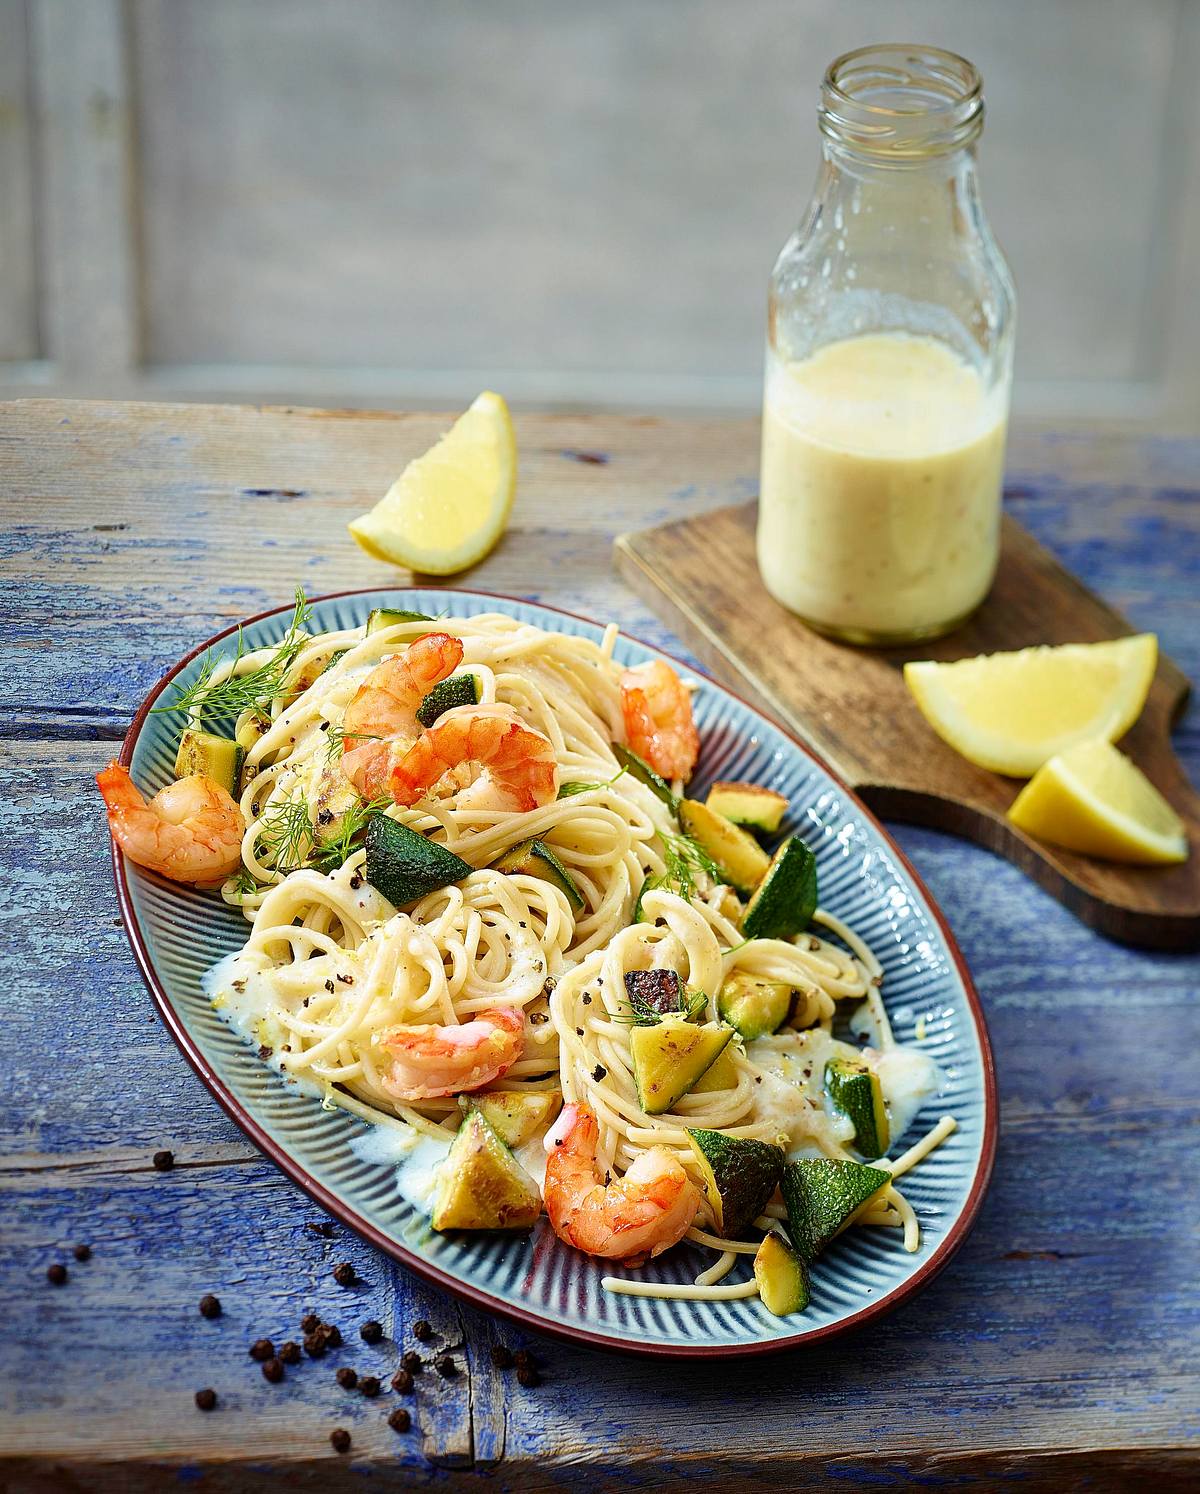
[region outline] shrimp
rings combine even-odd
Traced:
[[[372,670],[346,708],[342,723],[343,741],[349,746],[342,759],[342,771],[362,795],[371,798],[379,796],[389,763],[392,742],[400,742],[405,748],[421,734],[416,712],[422,700],[432,687],[449,676],[463,659],[462,641],[445,633],[432,633],[419,636],[401,653],[391,657]],[[367,739],[354,746],[354,738]]]
[[[657,660],[623,671],[621,679],[621,705],[628,745],[664,778],[688,780],[692,772],[699,752],[699,735],[693,719],[690,697],[673,669],[663,662]]]
[[[479,764],[487,781],[478,792],[474,783],[463,786],[468,790],[459,803],[474,808],[490,807],[527,812],[555,799],[558,788],[558,767],[552,742],[510,710],[481,710],[468,706],[448,710],[430,729],[424,731],[401,758],[393,754],[385,789],[400,806],[411,806],[427,796],[445,775],[470,764]]]
[[[124,767],[114,761],[95,776],[107,808],[108,823],[113,840],[130,860],[175,881],[204,886],[215,886],[239,869],[245,821],[237,802],[215,781],[203,774],[189,775],[168,785],[147,802]]]
[[[392,1058],[391,1072],[380,1080],[385,1090],[399,1100],[415,1101],[476,1090],[504,1074],[520,1056],[524,1043],[525,1014],[517,1007],[498,1007],[483,1012],[462,1025],[413,1025],[394,1028],[381,1039],[381,1045]]]
[[[670,1150],[658,1145],[638,1155],[622,1177],[606,1183],[600,1180],[596,1158],[598,1124],[592,1112],[580,1104],[566,1105],[554,1129],[555,1143],[549,1150],[545,1174],[544,1197],[550,1223],[561,1240],[589,1254],[637,1264],[674,1246],[691,1226],[700,1204],[700,1194]]]

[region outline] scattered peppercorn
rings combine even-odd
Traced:
[[[88,1244],[82,1243],[73,1247],[73,1255],[77,1262],[85,1262],[91,1258],[91,1248]]]
[[[335,1451],[340,1454],[344,1454],[349,1450],[351,1443],[351,1437],[348,1431],[340,1427],[334,1429],[330,1434],[330,1442]]]
[[[278,1357],[270,1357],[261,1366],[263,1377],[270,1383],[277,1383],[283,1380],[285,1373],[284,1365]]]
[[[533,1388],[541,1383],[541,1377],[536,1368],[526,1367],[518,1370],[517,1377],[519,1384],[526,1388]]]
[[[305,1227],[311,1232],[324,1238],[332,1238],[335,1233],[335,1227],[332,1221],[326,1220],[307,1221]]]
[[[159,1171],[168,1171],[173,1168],[175,1160],[173,1152],[168,1149],[160,1149],[153,1154],[152,1163],[155,1169]]]
[[[66,1266],[59,1262],[54,1262],[47,1268],[46,1275],[49,1282],[57,1287],[66,1283],[68,1279],[68,1272]]]
[[[607,1071],[603,1065],[597,1064],[592,1073],[593,1080],[597,1083],[601,1082],[606,1077]]]
[[[345,1390],[353,1390],[357,1384],[357,1375],[354,1369],[348,1366],[342,1366],[337,1370],[335,1378],[338,1384]]]
[[[199,1301],[198,1307],[200,1315],[207,1319],[215,1319],[221,1316],[222,1308],[219,1299],[214,1295],[210,1293],[204,1295]]]
[[[409,1431],[411,1426],[411,1416],[408,1410],[402,1407],[397,1407],[390,1414],[388,1418],[388,1426],[397,1433],[403,1433]]]
[[[422,1319],[414,1323],[412,1331],[415,1337],[422,1341],[426,1341],[432,1338],[434,1333],[432,1326],[427,1320]]]
[[[271,1340],[264,1338],[254,1342],[249,1349],[250,1357],[259,1362],[264,1362],[274,1357],[275,1351]]]
[[[444,1354],[434,1360],[434,1367],[440,1376],[447,1379],[455,1377],[458,1372],[457,1365],[450,1355]]]
[[[333,1270],[333,1277],[337,1284],[346,1287],[354,1285],[357,1281],[357,1275],[352,1264],[348,1262],[343,1262],[336,1265]]]
[[[310,1311],[300,1320],[300,1328],[304,1334],[309,1334],[314,1332],[319,1328],[321,1321],[318,1315],[314,1312]]]
[[[197,1408],[205,1412],[213,1410],[217,1404],[217,1395],[214,1389],[208,1387],[197,1391],[194,1398]]]
[[[365,1397],[374,1398],[380,1394],[382,1384],[377,1376],[365,1376],[360,1379],[358,1388]]]
[[[537,1367],[533,1355],[528,1349],[521,1349],[516,1352],[514,1356],[514,1361],[518,1369],[532,1369]]]
[[[364,1342],[370,1345],[378,1344],[384,1336],[382,1326],[377,1320],[369,1320],[360,1325],[360,1335]]]
[[[304,1352],[313,1358],[323,1357],[327,1350],[328,1345],[324,1337],[319,1332],[305,1335],[303,1342]]]
[[[279,1349],[277,1357],[286,1365],[295,1365],[301,1361],[301,1347],[294,1341],[288,1340]]]
[[[421,1373],[422,1368],[422,1360],[420,1354],[413,1350],[408,1350],[401,1355],[401,1366],[413,1374]]]
[[[514,1362],[512,1351],[504,1344],[495,1344],[491,1350],[491,1359],[494,1366],[499,1369],[504,1370],[511,1368]]]
[[[406,1394],[412,1391],[414,1383],[412,1372],[401,1367],[391,1379],[391,1388],[399,1393]]]
[[[335,1325],[327,1323],[322,1323],[317,1331],[329,1347],[336,1348],[343,1344],[343,1337],[339,1328]]]

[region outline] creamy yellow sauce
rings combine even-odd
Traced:
[[[932,337],[888,333],[855,337],[828,344],[802,362],[785,362],[769,354],[764,405],[758,554],[765,585],[781,603],[818,626],[866,640],[933,632],[967,615],[985,596],[996,568],[1008,390],[986,391],[977,372]]]

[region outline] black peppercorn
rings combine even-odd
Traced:
[[[284,1379],[285,1371],[282,1361],[277,1357],[271,1357],[261,1364],[261,1368],[264,1378],[271,1383],[278,1383]]]
[[[343,1337],[337,1325],[322,1323],[317,1330],[318,1335],[323,1338],[328,1347],[337,1348],[343,1344]]]
[[[300,1362],[302,1357],[300,1346],[294,1341],[288,1340],[279,1349],[277,1357],[286,1365],[294,1365]]]
[[[449,1354],[444,1354],[437,1357],[434,1362],[434,1369],[444,1378],[453,1378],[458,1372],[456,1363]]]
[[[397,1433],[403,1433],[409,1431],[411,1426],[411,1416],[408,1410],[402,1407],[397,1407],[390,1414],[388,1418],[388,1426]]]
[[[414,1323],[412,1331],[417,1340],[426,1341],[432,1338],[434,1333],[432,1326],[427,1320],[422,1319]]]
[[[419,1374],[422,1369],[422,1360],[419,1353],[410,1349],[401,1355],[401,1365],[412,1374]]]
[[[401,1367],[391,1379],[391,1386],[396,1392],[406,1394],[412,1391],[414,1383],[412,1372]]]
[[[530,1367],[525,1367],[518,1370],[517,1375],[518,1382],[524,1387],[533,1388],[540,1384],[542,1378],[536,1368]]]
[[[365,1397],[374,1398],[380,1394],[381,1388],[381,1383],[377,1376],[365,1376],[360,1379],[358,1388]]]
[[[333,1278],[340,1286],[347,1287],[354,1285],[358,1279],[353,1265],[348,1262],[343,1262],[336,1265],[333,1270]]]
[[[222,1309],[219,1299],[214,1295],[210,1293],[204,1295],[199,1301],[198,1308],[201,1316],[207,1319],[215,1319],[221,1316]]]
[[[338,1384],[345,1390],[353,1390],[357,1384],[357,1375],[354,1369],[348,1366],[342,1366],[337,1371],[335,1377]]]
[[[304,1352],[313,1358],[323,1357],[327,1350],[327,1343],[325,1339],[318,1331],[305,1336],[303,1342]]]
[[[344,1454],[349,1450],[351,1443],[351,1437],[348,1431],[340,1427],[334,1429],[330,1434],[330,1441],[333,1448],[338,1454]]]
[[[495,1344],[491,1350],[491,1359],[494,1366],[499,1369],[504,1370],[511,1368],[514,1362],[512,1351],[504,1344]]]
[[[68,1279],[68,1272],[66,1266],[59,1262],[54,1262],[47,1268],[46,1275],[49,1282],[57,1287],[66,1283]]]
[[[536,1367],[533,1354],[527,1349],[517,1350],[514,1357],[514,1361],[518,1369],[531,1369]]]
[[[217,1403],[217,1396],[215,1390],[210,1387],[198,1390],[194,1397],[197,1408],[205,1412],[213,1410]]]
[[[314,1312],[310,1311],[301,1320],[299,1326],[304,1334],[309,1334],[314,1332],[319,1328],[321,1321],[318,1315]]]
[[[168,1171],[173,1168],[175,1160],[173,1152],[167,1149],[160,1149],[153,1154],[152,1163],[155,1169],[159,1171]]]
[[[371,1346],[378,1343],[383,1339],[383,1327],[377,1320],[369,1320],[360,1325],[360,1335],[364,1342]]]
[[[275,1351],[271,1340],[264,1338],[254,1342],[250,1347],[249,1352],[251,1358],[259,1362],[263,1362],[274,1357]]]
[[[90,1259],[91,1255],[91,1248],[88,1244],[83,1243],[73,1246],[73,1253],[75,1260],[82,1263]]]

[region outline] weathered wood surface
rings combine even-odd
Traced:
[[[897,831],[954,926],[981,991],[997,1052],[1003,1128],[994,1184],[976,1230],[950,1268],[914,1302],[877,1327],[817,1351],[732,1367],[661,1366],[540,1341],[456,1305],[336,1228],[331,1240],[306,1228],[319,1214],[220,1114],[157,1023],[117,924],[104,834],[90,782],[148,685],[180,652],[232,618],[285,600],[297,577],[313,592],[382,583],[393,573],[356,553],[341,527],[442,424],[434,417],[333,417],[301,412],[43,404],[0,407],[0,639],[6,694],[0,754],[11,806],[0,848],[0,903],[9,983],[0,1032],[10,1122],[0,1143],[0,1284],[8,1318],[0,1342],[0,1490],[153,1490],[173,1481],[239,1491],[284,1475],[299,1488],[361,1488],[368,1472],[395,1484],[531,1490],[644,1487],[905,1487],[1191,1489],[1200,1477],[1195,1153],[1200,960],[1116,947],[1089,931],[1002,860],[927,830]],[[517,420],[524,462],[514,526],[494,556],[463,581],[611,617],[668,648],[673,640],[612,576],[608,552],[615,532],[735,500],[753,492],[757,437],[752,425],[534,416]],[[1200,545],[1187,513],[1200,454],[1195,444],[1057,438],[1016,441],[1012,509],[1139,627],[1154,627],[1185,672],[1200,670]],[[393,1394],[372,1403],[334,1384],[338,1364],[389,1369],[420,1315],[466,1346],[458,1381],[422,1375],[407,1437],[386,1428]],[[245,1352],[255,1336],[285,1337],[310,1305],[343,1326],[347,1347],[269,1386]],[[547,1378],[533,1391],[490,1366],[491,1336],[538,1351]],[[330,1280],[331,1263],[350,1258],[368,1285],[346,1292]],[[1193,710],[1176,743],[1194,778],[1200,757]],[[193,1390],[213,1384],[222,1406],[208,1417],[193,1409]],[[201,1320],[194,1304],[209,1289],[226,1305],[219,1322]],[[390,1337],[368,1350],[353,1331],[372,1315]],[[335,1424],[353,1432],[352,1455],[338,1459],[326,1440]],[[181,1161],[174,1173],[156,1174],[149,1157],[168,1145]],[[68,1286],[47,1285],[45,1265],[62,1257],[71,1270]],[[76,1265],[68,1247],[84,1238],[94,1259]]]
[[[755,548],[756,504],[750,502],[618,536],[614,550],[618,571],[679,635],[706,666],[775,717],[816,751],[879,814],[961,834],[1013,861],[1092,927],[1140,946],[1171,949],[1200,949],[1200,801],[1172,751],[1169,732],[1183,709],[1191,687],[1176,665],[1160,652],[1156,676],[1141,716],[1120,745],[1167,797],[1182,818],[1195,853],[1180,866],[1151,868],[1119,865],[1054,847],[1018,829],[1005,817],[1023,783],[973,765],[938,737],[918,711],[903,681],[902,666],[909,659],[953,660],[1035,645],[1096,642],[1128,636],[1131,624],[1062,567],[1036,539],[1010,516],[1004,520],[999,568],[992,589],[976,615],[947,638],[880,650],[852,647],[821,636],[804,626],[767,592],[759,574]],[[1189,521],[1200,532],[1200,475]]]

